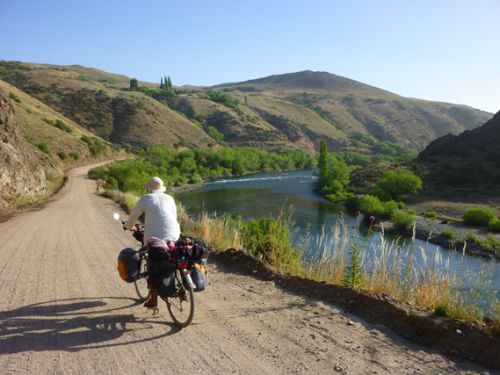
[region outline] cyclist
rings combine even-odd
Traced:
[[[140,216],[144,214],[144,223],[145,227],[144,238],[145,245],[152,238],[163,240],[169,245],[173,245],[178,239],[180,235],[180,226],[177,220],[177,211],[174,199],[169,195],[165,193],[166,189],[162,180],[158,177],[153,177],[144,186],[150,193],[143,195],[131,212],[126,225],[127,229],[134,230],[135,224]],[[150,285],[151,292],[151,296],[149,300],[145,302],[144,307],[153,308],[157,306],[157,301],[158,291]]]

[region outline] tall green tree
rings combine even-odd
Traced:
[[[164,89],[164,81],[163,77],[161,77],[160,88],[160,89]]]
[[[320,188],[324,186],[327,178],[328,172],[328,155],[327,146],[325,141],[320,141],[320,150],[318,162],[319,173],[318,174],[317,184]]]

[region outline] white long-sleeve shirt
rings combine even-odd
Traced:
[[[177,212],[174,199],[170,195],[160,192],[155,192],[142,196],[136,205],[132,210],[129,216],[127,224],[128,229],[132,228],[143,213],[145,214],[145,223],[144,243],[146,243],[152,236],[167,241],[176,241],[180,235],[180,227],[177,221]]]

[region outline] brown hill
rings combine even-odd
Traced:
[[[201,146],[216,143],[204,131],[178,113],[154,99],[141,93],[127,91],[130,79],[124,76],[108,73],[95,69],[78,66],[63,66],[8,62],[0,63],[5,71],[0,77],[19,89],[41,101],[95,134],[112,142],[124,145],[145,146],[156,144],[165,144],[181,147]]]
[[[492,189],[499,191],[500,182],[500,111],[493,118],[480,127],[469,131],[465,131],[459,135],[448,135],[437,139],[429,144],[426,149],[419,154],[418,161],[424,164],[429,169],[426,178],[431,185],[447,185],[450,189],[471,187],[475,189],[480,188],[485,191]]]
[[[390,141],[416,149],[422,149],[432,140],[449,133],[457,134],[467,129],[472,129],[481,125],[491,117],[490,113],[474,109],[466,106],[407,98],[349,79],[325,72],[306,71],[302,72],[279,75],[238,83],[220,85],[218,88],[250,96],[257,96],[265,100],[272,98],[290,102],[311,109],[326,121],[343,132],[347,137],[355,131],[371,136],[380,141]]]
[[[128,91],[130,78],[76,65],[63,66],[9,62],[0,62],[0,77],[63,114],[77,123],[104,138],[123,145],[144,146],[161,143],[179,147],[214,145],[222,140],[229,145],[268,147],[287,146],[311,152],[318,149],[319,140],[326,140],[330,150],[351,150],[367,152],[373,142],[390,142],[419,151],[437,137],[450,133],[457,134],[467,129],[473,129],[489,119],[491,114],[464,106],[405,98],[365,84],[329,73],[308,71],[279,75],[238,83],[226,84],[207,88],[195,87],[178,88],[176,96],[168,100],[156,100],[144,93]],[[158,85],[139,82],[141,86],[155,89]]]

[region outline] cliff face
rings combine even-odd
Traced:
[[[16,122],[15,111],[13,106],[7,97],[4,92],[0,91],[0,198],[0,209],[6,208],[15,202],[20,196],[24,200],[28,200],[37,196],[45,194],[47,190],[47,181],[45,173],[42,167],[42,161],[36,154],[24,141]]]

